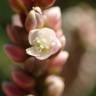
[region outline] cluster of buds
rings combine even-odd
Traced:
[[[6,95],[9,96],[35,96],[39,95],[50,96],[61,96],[64,88],[64,81],[60,75],[62,71],[63,66],[66,61],[68,57],[68,52],[64,51],[63,51],[65,44],[65,38],[62,31],[61,26],[61,12],[59,7],[55,7],[49,8],[48,7],[52,6],[55,1],[56,0],[9,0],[10,3],[13,10],[18,13],[12,17],[12,22],[7,26],[6,30],[9,37],[12,42],[12,44],[6,44],[4,48],[6,53],[12,60],[16,62],[18,66],[15,65],[15,67],[12,71],[12,82],[8,82],[3,83],[3,89]]]

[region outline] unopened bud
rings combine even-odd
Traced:
[[[50,7],[54,4],[56,0],[37,0],[37,5],[44,9]]]
[[[45,19],[46,25],[51,28],[57,31],[57,30],[61,29],[61,11],[59,7],[53,7],[51,8],[50,8],[44,11],[44,14],[46,18]]]
[[[14,11],[18,13],[18,12],[21,13],[25,13],[29,11],[33,6],[35,6],[37,1],[35,0],[9,0],[10,5],[13,10]]]
[[[65,85],[63,79],[60,77],[53,75],[52,75],[48,77],[47,78],[45,82],[45,83],[47,86],[47,93],[48,95],[46,96],[62,96],[62,94],[64,90]]]
[[[33,10],[30,11],[26,19],[25,23],[25,27],[28,32],[33,29],[35,28],[39,28],[43,26],[44,22],[42,16],[42,12],[40,8],[38,7],[33,7]]]

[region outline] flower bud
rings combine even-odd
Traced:
[[[55,57],[51,58],[51,60],[49,62],[49,73],[52,74],[60,74],[62,72],[64,64],[65,64],[69,56],[69,53],[65,51],[60,51]]]
[[[35,78],[33,78],[27,74],[25,74],[27,73],[22,70],[18,68],[14,68],[11,73],[12,75],[12,80],[17,84],[23,89],[25,90],[30,88],[34,88],[36,84],[35,80],[33,79]]]
[[[20,88],[14,83],[10,82],[5,82],[2,84],[2,88],[5,93],[5,96],[25,96],[26,95],[25,91],[24,91]]]
[[[37,5],[44,9],[50,7],[54,4],[56,0],[37,0]]]
[[[27,54],[33,56],[34,56],[38,59],[42,60],[46,59],[60,50],[61,46],[61,44],[57,37],[56,36],[55,32],[51,29],[49,28],[42,28],[40,29],[35,29],[29,32],[29,37],[28,37],[30,45],[31,45],[31,47],[26,49]]]
[[[36,3],[36,0],[9,0],[10,5],[13,10],[18,13],[19,11],[19,13],[23,13],[24,12],[25,13],[32,8],[32,5],[33,7]]]
[[[33,29],[37,27],[38,29],[38,27],[42,27],[44,24],[44,22],[42,16],[42,12],[40,8],[38,7],[33,7],[33,10],[30,11],[25,21],[25,27],[28,32]]]
[[[59,7],[53,7],[51,8],[50,8],[44,11],[45,18],[46,24],[47,26],[57,31],[57,30],[61,29],[61,11]]]
[[[5,52],[8,56],[9,58],[16,62],[22,62],[26,60],[27,56],[25,51],[24,48],[19,47],[15,45],[10,44],[6,44],[4,47]]]
[[[45,82],[45,83],[47,86],[47,96],[62,96],[62,95],[64,88],[65,84],[64,86],[64,82],[61,77],[55,76],[56,75],[52,75],[48,77],[47,78]]]

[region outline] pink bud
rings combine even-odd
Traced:
[[[62,96],[62,94],[64,90],[65,85],[63,79],[61,77],[53,75],[51,75],[47,77],[45,83],[47,86],[47,94],[44,96],[48,95],[49,96]]]
[[[57,31],[57,30],[61,29],[61,11],[59,7],[52,7],[52,8],[45,10],[44,13],[47,26],[48,26]]]
[[[49,73],[54,74],[58,74],[62,72],[63,67],[67,60],[69,55],[68,52],[64,51],[60,51],[57,55],[51,58],[50,57],[49,66]]]
[[[42,27],[44,25],[43,16],[41,9],[38,7],[33,7],[33,10],[30,11],[25,21],[25,27],[28,32],[31,30],[35,29],[36,28]]]
[[[28,42],[27,37],[28,34],[23,28],[11,25],[7,25],[6,30],[7,34],[11,41],[13,43],[17,45],[19,45],[24,47],[28,46]],[[21,37],[22,37],[22,38],[21,39]]]
[[[25,92],[23,90],[13,83],[9,82],[5,82],[2,84],[2,88],[5,93],[6,96],[24,96],[25,94]]]
[[[6,54],[13,60],[17,62],[23,62],[27,57],[26,51],[24,49],[17,46],[10,44],[8,44],[4,46]]]
[[[32,7],[33,6],[35,5],[37,1],[35,0],[9,0],[10,5],[13,10],[18,13],[18,12],[21,13],[27,13],[29,9],[30,10]]]
[[[32,77],[27,74],[22,70],[18,69],[15,68],[12,72],[12,78],[16,84],[20,86],[20,87],[24,89],[29,88],[33,88],[35,86],[35,82]]]
[[[50,7],[54,4],[56,0],[37,0],[37,5],[44,9]]]

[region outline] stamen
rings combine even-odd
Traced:
[[[33,43],[34,47],[35,48],[40,52],[48,52],[49,48],[49,46],[47,42],[44,38],[36,38]]]

